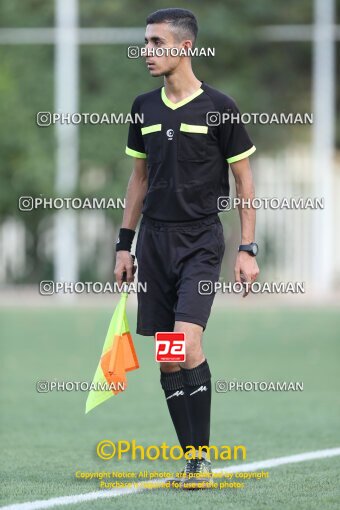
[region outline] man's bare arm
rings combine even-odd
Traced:
[[[135,158],[133,171],[130,177],[126,194],[125,208],[123,216],[122,228],[125,228],[135,230],[141,214],[143,201],[147,191],[147,167],[145,159]],[[121,286],[123,272],[126,271],[127,275],[127,282],[133,282],[133,261],[129,251],[118,251],[116,255],[116,263],[114,271],[117,283]]]
[[[241,244],[249,244],[255,241],[255,232],[256,212],[253,207],[242,207],[242,200],[250,200],[250,205],[255,194],[252,173],[248,158],[243,159],[231,164],[231,169],[235,179],[237,197],[241,200],[239,207],[239,211],[241,226]],[[242,251],[237,254],[235,269],[235,282],[241,282],[241,276],[244,281],[251,283],[256,280],[259,273],[259,269],[255,258],[246,252]],[[249,293],[245,291],[244,297]]]
[[[146,159],[134,158],[134,167],[128,183],[126,195],[125,208],[123,216],[122,227],[135,230],[141,214],[143,201],[145,197],[147,189],[147,170]]]

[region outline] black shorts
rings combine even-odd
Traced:
[[[138,263],[138,281],[146,285],[146,292],[138,292],[138,306],[137,333],[146,336],[152,336],[159,331],[173,331],[175,321],[189,322],[200,325],[205,329],[210,313],[214,297],[214,292],[209,292],[209,288],[200,286],[200,281],[218,282],[220,274],[221,264],[225,248],[223,229],[218,215],[213,215],[201,220],[197,220],[183,223],[163,222],[156,221],[144,216],[141,223],[136,248],[136,256]]]

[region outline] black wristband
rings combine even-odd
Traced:
[[[130,252],[135,233],[135,231],[130,229],[122,228],[121,228],[119,232],[119,235],[116,244],[116,251],[128,251]]]

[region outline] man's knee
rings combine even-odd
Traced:
[[[176,322],[175,327],[175,331],[180,331],[185,333],[185,339],[186,361],[180,365],[187,368],[191,368],[200,364],[204,360],[204,356],[202,348],[202,342],[203,328],[197,324],[181,322]]]
[[[180,370],[180,366],[178,363],[166,362],[160,362],[160,370],[165,373],[169,373],[178,371]]]

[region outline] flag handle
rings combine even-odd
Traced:
[[[129,285],[126,281],[127,275],[126,271],[124,271],[122,276],[123,286],[123,293],[127,293],[128,294]],[[134,265],[135,259],[135,255],[131,254],[132,259]],[[135,265],[133,268],[133,275],[134,273]]]
[[[121,335],[115,335],[112,347],[109,365],[109,373],[113,375],[114,365],[114,361],[119,347],[118,344],[121,339]],[[128,297],[129,289],[129,285],[126,281],[126,271],[124,271],[122,276],[123,284],[122,295],[126,298]],[[118,326],[118,331],[121,331],[122,327],[122,325],[123,317],[120,318],[121,323]],[[135,259],[135,255],[131,255],[134,263]]]

